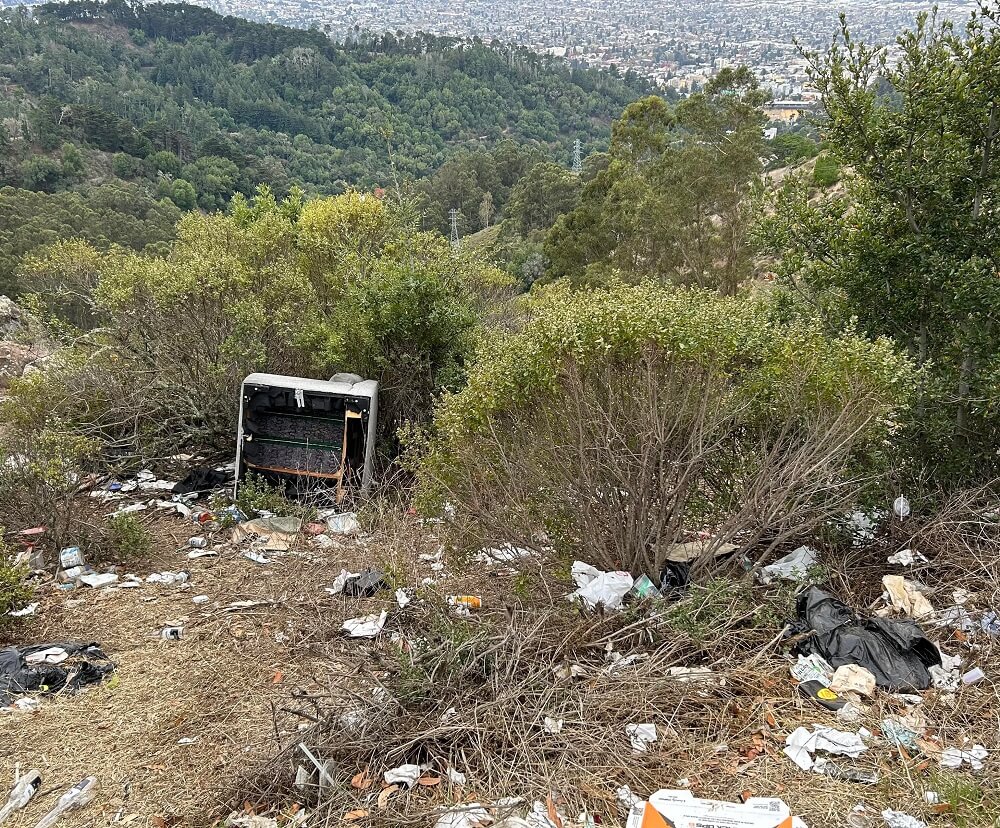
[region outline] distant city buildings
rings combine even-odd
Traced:
[[[544,54],[625,72],[630,69],[683,94],[700,89],[710,77],[727,66],[748,65],[778,100],[793,106],[774,106],[776,119],[786,119],[814,97],[799,47],[817,51],[828,47],[839,26],[838,13],[845,12],[854,37],[890,46],[892,59],[897,35],[912,24],[917,16],[938,6],[938,14],[961,23],[976,6],[975,0],[844,0],[832,3],[815,0],[585,0],[574,2],[551,0],[374,0],[328,3],[311,0],[190,0],[220,12],[266,22],[321,29],[337,39],[352,38],[357,31],[392,32],[421,31],[518,44]]]

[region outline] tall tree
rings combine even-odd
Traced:
[[[924,13],[913,28],[898,38],[900,60],[890,64],[886,50],[856,41],[842,16],[840,38],[827,53],[810,55],[810,71],[827,113],[822,134],[846,170],[844,195],[816,201],[802,181],[789,183],[772,202],[774,212],[761,223],[762,237],[779,260],[778,274],[835,328],[854,318],[867,333],[894,337],[924,369],[911,435],[919,458],[942,471],[949,469],[962,476],[1000,472],[997,448],[1000,438],[1000,153],[1000,2],[993,0],[972,14],[963,31]]]
[[[724,69],[699,93],[672,107],[659,97],[647,97],[628,106],[613,128],[608,165],[586,185],[579,207],[558,221],[545,243],[552,277],[586,278],[586,271],[613,269],[626,277],[653,277],[660,280],[716,288],[723,294],[733,294],[751,270],[748,241],[749,196],[762,171],[764,117],[760,108],[767,98],[748,69]]]

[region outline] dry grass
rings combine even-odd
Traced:
[[[273,566],[262,567],[230,549],[217,558],[187,559],[186,539],[194,529],[179,519],[159,524],[159,555],[132,568],[140,574],[167,569],[189,569],[191,587],[147,585],[142,588],[105,592],[81,588],[67,594],[48,587],[39,594],[43,607],[37,617],[9,634],[18,644],[78,639],[99,641],[117,666],[115,679],[71,697],[43,698],[39,712],[0,717],[0,776],[7,785],[16,767],[41,769],[48,796],[40,796],[10,824],[16,827],[33,825],[63,790],[87,774],[98,775],[102,791],[96,803],[60,822],[66,825],[107,825],[119,811],[137,826],[173,825],[194,827],[212,825],[228,803],[220,798],[248,762],[273,754],[284,735],[275,731],[275,711],[292,690],[314,689],[314,620],[330,601],[321,588],[340,567],[345,550],[280,557]],[[163,625],[180,620],[187,630],[182,641],[166,642],[158,637]],[[220,613],[220,607],[242,600],[268,601],[267,605],[233,613]],[[195,605],[190,599],[199,594],[210,595],[210,603]],[[177,745],[179,738],[198,737],[193,745]]]
[[[932,827],[986,828],[1000,809],[1000,768],[992,755],[983,774],[941,773],[936,764],[878,741],[880,719],[903,708],[900,700],[880,693],[863,723],[877,736],[870,750],[850,766],[880,774],[876,787],[801,772],[781,753],[785,736],[800,724],[839,724],[831,714],[796,694],[777,640],[789,594],[716,584],[698,588],[682,603],[607,614],[579,612],[561,598],[571,587],[564,563],[533,557],[522,560],[515,571],[446,554],[443,573],[418,557],[439,547],[436,529],[391,508],[368,516],[379,528],[370,538],[328,552],[286,556],[263,568],[230,551],[218,559],[186,560],[187,524],[172,520],[162,556],[137,568],[142,572],[191,565],[193,588],[159,587],[105,594],[89,591],[45,596],[43,615],[24,630],[19,643],[73,637],[99,639],[119,666],[117,681],[74,697],[44,700],[40,713],[0,718],[0,768],[9,779],[15,765],[42,767],[46,790],[60,790],[88,772],[100,776],[103,791],[97,803],[64,821],[65,826],[110,825],[119,809],[138,826],[206,826],[235,807],[280,817],[301,806],[313,813],[309,826],[340,825],[345,812],[367,810],[362,826],[432,825],[439,807],[458,802],[492,803],[511,795],[554,803],[569,824],[585,808],[607,826],[625,824],[614,790],[625,783],[639,796],[687,780],[697,795],[733,800],[743,792],[780,796],[811,826],[843,826],[854,803],[865,802],[871,815],[889,806],[928,820]],[[989,536],[978,551],[944,545],[945,527],[914,524],[906,536],[826,562],[833,588],[859,606],[873,599],[887,553],[916,533],[932,564],[907,576],[932,582],[940,566],[948,572],[937,607],[956,586],[978,591],[980,607],[995,599],[997,558],[986,562]],[[1000,701],[995,684],[985,682],[961,689],[953,701],[929,690],[921,707],[944,745],[958,745],[964,736],[997,750]],[[330,598],[322,590],[341,568],[383,567],[392,585],[412,587],[433,576],[404,611],[396,610],[391,591],[363,599]],[[389,793],[379,808],[382,772],[404,762],[425,762],[440,784]],[[303,742],[330,765],[334,781],[321,800],[293,786],[295,769],[310,764],[297,745]],[[374,641],[345,641],[338,631],[343,618],[391,608],[385,633]],[[645,754],[633,754],[624,727],[645,720],[656,724],[661,739]],[[975,650],[950,640],[943,645],[992,673],[994,640],[979,636]],[[677,665],[710,667],[725,684],[686,684],[668,674]],[[981,800],[957,805],[952,814],[936,815],[922,798],[925,789]],[[485,608],[464,619],[448,612],[447,594],[481,594]],[[181,642],[163,643],[154,636],[164,623],[186,615],[187,636]],[[644,659],[608,675],[608,648],[623,655],[642,654]],[[220,614],[217,607],[246,598],[271,602],[243,613]],[[13,826],[31,826],[56,797],[41,797]],[[364,729],[346,732],[337,721],[346,708],[363,712]],[[587,675],[577,680],[556,677],[555,668],[581,664]],[[451,785],[443,775],[449,765],[468,775],[466,786]],[[365,771],[374,784],[365,791],[351,786],[352,776]],[[565,720],[561,734],[546,733],[544,716]],[[203,592],[213,601],[198,607],[189,598]],[[199,736],[194,745],[179,746],[178,738]],[[945,528],[966,518],[948,517]]]
[[[312,711],[323,720],[288,742],[278,757],[241,785],[263,803],[287,802],[290,795],[314,811],[312,825],[339,825],[346,813],[363,809],[366,825],[432,825],[440,808],[455,803],[491,803],[510,796],[552,802],[570,819],[585,809],[604,825],[624,825],[625,813],[615,799],[615,790],[625,783],[640,796],[687,781],[698,795],[731,800],[743,793],[780,796],[811,825],[845,825],[851,807],[862,801],[875,818],[883,808],[901,809],[938,825],[988,826],[1000,804],[1000,774],[992,758],[984,775],[938,772],[936,764],[880,741],[881,718],[905,710],[905,703],[882,692],[862,722],[877,738],[858,761],[840,760],[842,766],[876,772],[882,780],[874,787],[799,771],[782,753],[785,736],[798,726],[818,723],[844,728],[832,714],[797,695],[776,641],[788,594],[700,587],[681,605],[606,615],[582,614],[562,603],[568,579],[540,574],[556,565],[531,563],[515,574],[475,565],[464,569],[452,558],[450,586],[425,592],[422,599],[391,619],[382,640],[367,646],[362,670],[330,678],[330,686]],[[936,691],[927,692],[922,707],[944,746],[959,745],[966,736],[996,750],[999,697],[993,685],[984,683],[962,689],[952,702]],[[319,800],[290,786],[297,766],[311,766],[297,745],[302,741],[330,765],[336,781]],[[380,807],[382,772],[402,763],[426,763],[439,784],[391,792]],[[859,553],[844,567],[828,561],[833,583],[848,588],[888,571],[885,563]],[[448,591],[481,593],[486,609],[464,620],[447,614],[442,597]],[[655,722],[661,739],[646,754],[634,754],[623,729],[630,722]],[[670,666],[708,666],[726,682],[721,686],[684,683],[669,675]],[[938,790],[957,803],[943,821],[923,799],[927,790]],[[608,676],[608,646],[621,654],[643,653],[645,659]],[[365,724],[360,731],[343,730],[338,717],[347,708],[361,710]],[[558,679],[553,670],[568,663],[586,667],[585,679]],[[987,639],[979,652],[965,651],[966,658],[989,667],[993,642]],[[468,775],[465,787],[450,784],[445,773],[450,766]],[[545,716],[565,720],[561,734],[548,734],[543,726]],[[364,771],[373,787],[359,791],[349,781]],[[983,798],[979,804],[954,800],[963,791]]]

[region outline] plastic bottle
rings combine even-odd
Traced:
[[[60,797],[55,807],[38,822],[35,828],[51,828],[64,813],[82,808],[91,802],[95,797],[99,788],[99,783],[96,777],[88,776],[76,784]]]
[[[42,781],[41,773],[36,769],[32,769],[22,776],[12,789],[6,802],[0,810],[0,823],[4,822],[10,815],[23,808],[40,788]]]

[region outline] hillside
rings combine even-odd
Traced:
[[[421,35],[400,38],[359,33],[351,43],[335,44],[324,33],[249,22],[190,5],[106,3],[81,1],[0,12],[0,186],[39,192],[87,191],[118,179],[133,182],[149,196],[168,199],[181,209],[223,209],[234,192],[250,193],[262,182],[281,195],[297,184],[312,193],[337,193],[351,187],[371,188],[426,176],[458,150],[487,149],[504,139],[527,144],[568,164],[572,142],[579,137],[588,151],[606,145],[613,116],[646,90],[644,81],[580,68],[503,45]],[[0,289],[10,277],[11,261],[26,244],[10,236],[17,228],[0,227]]]

